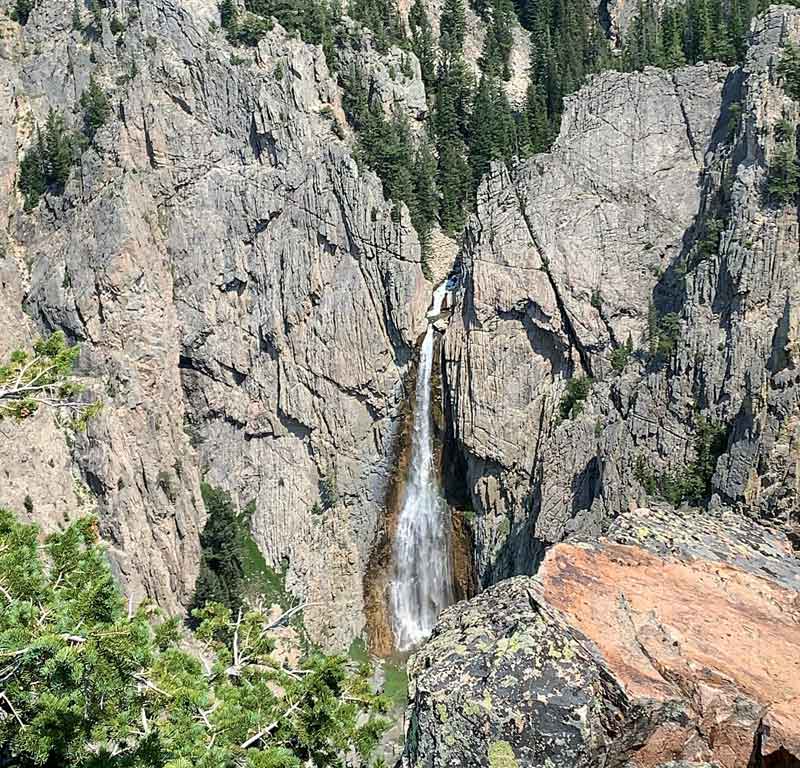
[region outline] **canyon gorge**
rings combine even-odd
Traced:
[[[405,768],[564,766],[796,768],[800,760],[800,245],[797,194],[777,200],[768,192],[781,152],[796,151],[800,104],[781,61],[800,40],[800,9],[776,4],[753,17],[741,62],[700,61],[673,67],[602,67],[563,96],[563,114],[548,150],[490,159],[459,231],[436,222],[422,234],[413,207],[393,198],[365,157],[342,73],[359,70],[369,83],[369,102],[387,116],[399,114],[415,142],[427,133],[434,96],[420,56],[345,17],[336,56],[276,22],[247,47],[231,40],[216,0],[111,0],[98,6],[99,25],[90,36],[77,30],[74,15],[90,24],[90,5],[38,0],[22,24],[11,0],[0,4],[0,360],[58,330],[81,348],[75,369],[85,399],[103,405],[82,430],[70,429],[52,408],[0,423],[0,505],[54,533],[82,515],[95,515],[115,578],[134,605],[148,598],[174,616],[185,615],[196,586],[206,514],[201,486],[223,489],[246,518],[257,551],[300,603],[310,642],[332,652],[365,641],[374,657],[408,658],[409,687],[400,764]],[[24,161],[54,112],[80,132],[87,89],[99,85],[108,94],[109,114],[74,160],[62,190],[47,189],[33,205],[20,189]],[[530,91],[528,30],[513,22],[504,95],[518,107]],[[615,56],[636,21],[632,5],[587,5]],[[466,9],[463,57],[477,75],[488,24],[473,7]],[[427,4],[434,36],[448,19],[442,2]],[[398,17],[410,29],[410,8],[401,2]]]

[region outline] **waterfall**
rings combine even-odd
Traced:
[[[398,650],[407,650],[417,645],[429,636],[441,610],[452,602],[450,555],[450,516],[434,464],[431,400],[431,384],[435,331],[431,322],[439,315],[446,291],[446,284],[442,283],[434,292],[432,306],[428,313],[429,325],[425,335],[419,359],[410,464],[393,547],[394,569],[391,587],[391,602],[395,642]]]

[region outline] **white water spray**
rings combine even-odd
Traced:
[[[398,650],[407,650],[417,645],[429,636],[441,610],[452,602],[450,555],[450,515],[434,465],[431,402],[431,380],[435,330],[430,323],[421,350],[418,369],[410,467],[393,547],[394,569],[391,592],[394,637]],[[428,313],[429,321],[439,315],[446,291],[444,283],[434,291],[432,306]]]

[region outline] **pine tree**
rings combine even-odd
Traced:
[[[342,106],[348,120],[356,131],[362,130],[368,111],[368,93],[362,70],[353,64],[348,71],[339,73],[339,79],[342,86]]]
[[[25,209],[29,210],[37,205],[41,195],[50,187],[57,193],[61,192],[68,178],[73,159],[73,141],[64,124],[63,116],[51,108],[48,115],[44,131],[37,129],[36,141],[26,154],[20,166],[18,184],[25,198]]]
[[[734,49],[734,61],[739,61],[743,59],[746,47],[746,39],[749,23],[745,21],[745,12],[743,6],[743,0],[730,0],[730,7],[729,14],[730,18],[729,27],[731,39]]]
[[[48,114],[44,136],[46,163],[45,161],[46,180],[57,190],[62,190],[67,181],[72,163],[73,151],[71,138],[65,127],[63,116],[51,108]]]
[[[236,28],[238,23],[238,9],[234,1],[235,0],[223,0],[219,5],[220,19],[222,28],[226,30],[232,30]]]
[[[665,63],[665,58],[661,26],[659,22],[657,11],[651,2],[639,3],[637,15],[630,26],[624,53],[624,68],[629,71],[641,70],[646,66],[654,66],[663,67]]]
[[[690,52],[691,61],[711,60],[713,56],[713,41],[711,15],[711,11],[709,7],[709,0],[690,0],[689,6]]]
[[[20,524],[10,512],[0,508],[0,569],[3,585],[0,601],[0,647],[4,656],[3,713],[14,715],[0,717],[0,754],[4,764],[21,768],[78,766],[156,768],[187,766],[248,766],[252,768],[297,768],[301,766],[339,766],[351,761],[367,766],[388,722],[379,716],[390,702],[372,693],[369,665],[350,665],[346,659],[290,644],[297,656],[289,666],[275,650],[275,632],[268,606],[248,606],[240,612],[215,603],[196,609],[196,634],[189,638],[178,620],[165,617],[146,601],[137,609],[128,606],[116,586],[103,548],[99,545],[97,520],[86,518],[45,539],[38,527]]]
[[[685,65],[687,61],[684,46],[684,35],[686,24],[686,17],[685,8],[681,6],[676,8],[665,8],[662,23],[662,32],[665,66],[672,69]]]
[[[767,179],[767,191],[771,199],[778,204],[785,205],[796,200],[798,192],[798,181],[800,177],[800,171],[797,164],[794,135],[790,140],[779,142],[776,146],[769,164]]]
[[[25,210],[29,211],[36,207],[42,194],[46,191],[47,185],[44,163],[45,154],[43,138],[41,132],[37,128],[37,139],[25,155],[20,165],[18,185],[25,199]]]
[[[466,25],[465,9],[463,0],[444,0],[440,21],[440,46],[443,52],[450,54],[456,53],[460,56],[463,48]]]
[[[11,17],[23,26],[27,24],[31,12],[34,6],[34,0],[15,0],[13,8],[11,12]]]
[[[396,206],[402,201],[413,211],[416,207],[412,149],[409,126],[406,117],[400,110],[396,110],[387,126],[386,135],[387,144],[384,148],[387,169],[384,183],[388,197],[395,202]]]
[[[477,190],[481,178],[489,169],[491,161],[494,159],[493,132],[492,122],[495,118],[491,95],[490,76],[484,75],[481,79],[475,94],[469,138],[469,159],[472,176],[472,182],[473,190]]]
[[[778,73],[783,79],[783,84],[784,90],[789,97],[795,101],[800,101],[800,46],[789,43],[784,47],[778,67]]]
[[[92,17],[92,25],[96,34],[102,34],[102,11],[101,6],[98,0],[89,0],[89,7]]]
[[[409,24],[412,36],[414,52],[420,62],[421,76],[427,92],[433,87],[435,79],[435,63],[436,57],[434,49],[433,35],[428,15],[423,0],[415,0],[409,12]]]
[[[438,195],[435,183],[437,164],[429,139],[423,137],[420,141],[415,153],[414,168],[414,189],[416,204],[412,217],[412,222],[417,232],[424,249],[427,247],[431,230],[438,214]]]
[[[518,145],[516,123],[511,105],[502,85],[497,79],[492,79],[490,93],[492,101],[492,118],[490,122],[494,160],[502,159],[509,163],[514,154],[518,154]]]
[[[241,523],[229,495],[223,491],[203,483],[201,490],[207,514],[206,524],[200,537],[201,553],[200,567],[195,586],[192,608],[200,608],[209,602],[220,603],[235,612],[241,605],[243,591],[243,575]]]
[[[405,37],[401,21],[394,0],[354,0],[350,4],[348,10],[349,15],[371,29],[375,37],[376,45],[379,51],[386,52],[389,46],[395,44],[400,45],[404,43]]]
[[[83,25],[81,17],[81,9],[78,0],[74,0],[72,14],[72,26],[73,30],[78,31],[83,31]]]
[[[488,27],[481,62],[482,72],[501,72],[504,79],[510,79],[509,59],[513,41],[512,31],[513,19],[513,7],[510,0],[492,0],[490,21]]]
[[[472,92],[470,77],[460,52],[456,52],[443,58],[438,67],[434,107],[432,119],[437,140],[462,138],[467,134]]]
[[[736,62],[737,56],[736,48],[726,23],[723,20],[717,27],[715,33],[715,38],[714,53],[715,59],[731,65]]]
[[[86,89],[81,93],[80,104],[84,111],[84,133],[91,141],[100,127],[105,124],[111,113],[111,107],[109,99],[106,93],[97,83],[92,74]]]
[[[465,159],[465,149],[463,143],[460,139],[447,138],[440,146],[439,166],[437,179],[441,195],[440,206],[440,219],[443,229],[453,234],[460,232],[464,225],[466,208],[470,187],[470,171]]]
[[[503,89],[497,79],[490,74],[484,74],[475,95],[469,134],[469,158],[472,175],[473,191],[477,191],[481,178],[488,171],[492,161],[503,159],[510,160],[516,146],[516,128],[510,105]]]
[[[525,112],[527,132],[527,145],[525,149],[526,154],[534,154],[546,151],[550,144],[551,137],[547,111],[547,106],[541,84],[531,82],[528,87],[525,106]]]

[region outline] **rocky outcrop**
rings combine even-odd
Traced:
[[[474,509],[478,565],[484,585],[515,573],[532,573],[546,545],[578,532],[599,534],[614,516],[646,499],[641,467],[657,474],[680,471],[693,461],[697,413],[718,426],[728,439],[712,480],[714,499],[793,526],[797,507],[798,413],[794,350],[797,279],[797,211],[768,204],[763,192],[768,161],[773,148],[772,126],[783,112],[793,121],[798,110],[773,76],[783,43],[800,38],[800,15],[780,6],[756,22],[745,67],[729,70],[716,63],[668,72],[648,68],[641,74],[601,74],[568,100],[560,135],[552,151],[508,169],[496,166],[479,191],[478,210],[467,229],[465,255],[467,275],[459,309],[447,333],[445,374],[454,437],[453,462],[463,462],[462,480]],[[581,414],[563,419],[559,411],[569,378],[589,376],[594,382]],[[673,312],[677,327],[673,347],[659,359],[651,354],[654,324]],[[634,352],[621,374],[611,367],[611,353],[629,340]]]
[[[388,118],[396,114],[404,116],[412,130],[420,130],[429,112],[424,84],[421,79],[420,65],[414,53],[392,46],[384,51],[379,50],[372,32],[359,24],[346,20],[346,33],[343,37],[344,44],[336,50],[337,68],[347,76],[360,75],[371,103],[380,104]]]
[[[495,586],[473,600],[446,610],[432,638],[411,662],[411,704],[404,765],[429,768],[457,766],[501,767],[616,765],[643,768],[682,761],[733,768],[757,765],[795,766],[800,760],[800,668],[794,649],[800,640],[800,566],[784,536],[731,513],[700,517],[666,508],[637,510],[618,517],[602,541],[557,545],[548,553],[536,578],[518,577]]]
[[[359,170],[334,126],[340,94],[320,50],[274,28],[256,49],[232,49],[219,30],[216,3],[209,0],[143,0],[135,5],[113,3],[100,35],[72,30],[70,3],[38,2],[24,30],[5,19],[0,96],[10,108],[0,119],[0,222],[14,259],[3,259],[3,310],[22,324],[21,301],[33,322],[21,336],[60,327],[81,344],[80,371],[105,406],[85,434],[66,436],[54,425],[50,432],[58,463],[67,464],[95,502],[115,566],[128,590],[177,611],[193,588],[203,516],[199,480],[229,489],[240,506],[254,503],[253,533],[269,564],[288,563],[288,587],[309,602],[305,615],[311,632],[324,641],[343,646],[363,628],[362,581],[393,458],[403,383],[424,318],[429,290],[421,272],[419,244],[405,214],[397,221],[375,175]],[[37,209],[25,214],[14,185],[20,159],[51,107],[62,110],[72,128],[80,127],[78,100],[91,74],[112,94],[113,114],[75,168],[63,196],[47,195]],[[31,496],[34,518],[50,503],[48,484],[38,484],[38,462],[6,455],[3,469]],[[19,508],[19,492],[2,485],[0,502]],[[108,24],[112,11],[125,25],[115,38]]]

